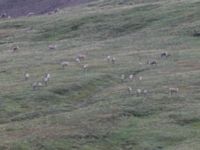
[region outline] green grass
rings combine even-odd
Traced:
[[[52,15],[25,17],[7,20],[0,20],[0,124],[0,149],[19,150],[119,150],[199,150],[200,129],[199,88],[200,79],[199,72],[200,46],[199,37],[192,34],[200,29],[200,3],[196,0],[187,1],[169,0],[153,0],[149,1],[131,0],[122,1],[118,0],[96,0],[89,3],[71,8],[67,8],[56,14]],[[31,85],[34,81],[40,81],[45,72],[49,72],[52,76],[48,86],[35,91],[32,90]],[[78,53],[86,54],[86,60],[81,64],[90,64],[86,72],[73,60]],[[127,89],[130,85],[134,91],[139,88],[148,90],[149,94],[138,96],[134,93],[130,96]],[[133,81],[126,80],[122,83],[120,78],[121,74],[134,74],[137,78]],[[177,95],[169,96],[168,87],[179,87],[180,91]],[[116,56],[116,64],[110,64],[105,61],[107,55]],[[168,58],[162,60],[159,54],[163,51],[167,51],[172,55]],[[63,70],[59,63],[63,60],[70,61],[70,65]],[[150,66],[146,64],[147,60],[155,60],[159,61],[157,66]],[[58,44],[58,50],[48,50],[48,44]],[[23,76],[24,72],[29,72],[31,76],[29,81],[24,81]],[[12,53],[10,49],[17,44],[20,48],[16,53]],[[142,81],[137,80],[140,76],[144,77]]]

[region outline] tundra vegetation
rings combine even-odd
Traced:
[[[0,132],[0,149],[15,150],[199,150],[200,142],[200,35],[200,2],[195,0],[94,0],[87,3],[66,8],[50,15],[34,15],[8,19],[0,18]],[[49,46],[53,44],[58,46],[52,50]],[[13,45],[18,46],[16,50],[12,49]],[[146,63],[153,60],[152,64]],[[52,76],[47,77],[47,73]]]

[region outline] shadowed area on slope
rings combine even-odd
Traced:
[[[2,13],[6,13],[11,16],[14,17],[16,17],[26,15],[30,12],[32,12],[36,14],[43,14],[54,10],[57,8],[62,8],[64,7],[76,5],[88,2],[90,0],[0,0],[0,14]]]

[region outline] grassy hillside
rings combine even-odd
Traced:
[[[200,103],[199,98],[200,74],[200,37],[195,33],[200,33],[200,2],[196,0],[143,0],[97,0],[89,3],[71,8],[67,8],[56,14],[50,16],[46,15],[6,20],[0,20],[0,124],[0,149],[17,150],[146,150],[198,150],[200,146]],[[46,72],[51,73],[51,78],[47,87],[43,87],[39,90],[33,91],[31,85],[34,81],[40,81]],[[81,63],[89,65],[88,71],[84,71],[74,60],[75,56],[80,53],[86,55],[86,59]],[[134,74],[137,78],[133,81],[126,80],[121,82],[121,74]],[[168,87],[179,87],[179,93],[172,96],[169,95]],[[149,90],[147,95],[136,96],[135,91],[139,88]],[[105,59],[107,55],[116,56],[116,64],[107,63]],[[164,50],[172,54],[169,58],[161,59],[160,55]],[[60,64],[64,60],[69,61],[70,65],[63,70]],[[149,60],[157,60],[158,64],[154,67],[145,63]],[[57,44],[58,48],[54,50],[47,49],[49,44]],[[24,77],[25,72],[30,72],[30,79],[25,82]],[[133,87],[133,95],[128,94],[128,86]],[[19,50],[13,53],[11,49],[15,46],[19,46]],[[143,77],[142,81],[138,80],[139,76]]]

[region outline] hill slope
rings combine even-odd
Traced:
[[[153,0],[149,1],[133,0],[96,0],[86,4],[67,8],[60,12],[50,16],[47,15],[0,20],[0,116],[0,149],[21,150],[120,150],[198,150],[200,146],[200,109],[199,92],[200,78],[200,55],[199,51],[200,43],[198,33],[200,29],[200,4],[198,0]],[[51,73],[51,78],[48,85],[34,91],[31,86],[36,81],[41,81],[45,73]],[[74,59],[79,54],[86,54],[86,59],[79,65]],[[179,87],[179,92],[173,95],[169,95],[169,87]],[[109,63],[104,59],[109,55],[116,58],[116,64]],[[166,58],[161,58],[160,54],[166,50],[171,56]],[[137,89],[147,90],[148,94],[136,94]],[[69,65],[64,70],[60,64],[64,61],[68,61]],[[53,50],[47,49],[50,44],[57,44],[57,49]],[[30,79],[25,82],[24,77],[25,72],[30,73]],[[157,60],[157,65],[148,65],[147,61]],[[15,53],[10,49],[19,45],[19,49]],[[82,65],[89,64],[88,70],[83,71]],[[131,73],[135,76],[134,80],[127,79]],[[125,81],[120,81],[123,73],[126,77]],[[127,87],[132,87],[133,91],[130,95]]]

